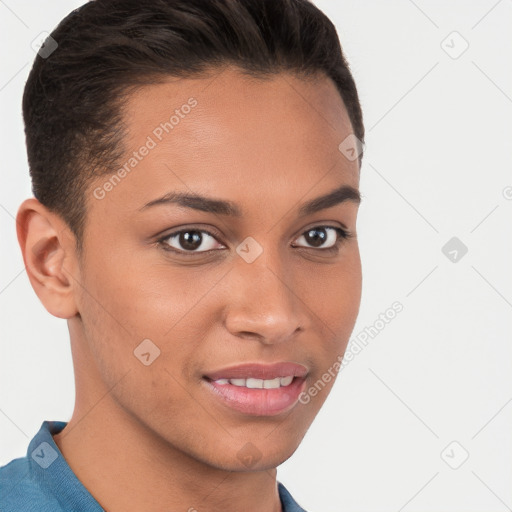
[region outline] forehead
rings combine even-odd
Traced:
[[[133,147],[147,134],[153,134],[163,146],[181,146],[182,151],[188,149],[184,144],[189,142],[193,149],[201,151],[221,147],[226,150],[226,142],[231,141],[237,144],[229,150],[239,149],[238,153],[263,146],[270,151],[274,145],[284,151],[312,141],[318,149],[337,149],[340,136],[348,135],[352,131],[350,121],[344,104],[333,82],[323,74],[305,79],[286,73],[254,77],[246,75],[236,68],[229,67],[211,71],[205,78],[171,79],[163,83],[143,87],[129,97],[125,107],[123,117],[129,132],[128,140]]]
[[[162,83],[142,87],[129,97],[123,109],[123,119],[128,131],[125,139],[126,157],[121,165],[127,163],[125,176],[108,195],[108,203],[125,202],[127,212],[173,190],[230,198],[260,210],[263,195],[270,203],[281,203],[281,215],[286,203],[283,194],[296,200],[312,190],[312,198],[345,183],[358,188],[359,170],[357,161],[349,161],[339,151],[338,146],[352,131],[350,120],[342,100],[333,82],[323,74],[306,80],[287,73],[280,73],[263,78],[247,76],[233,68],[225,68],[201,78],[185,79],[169,79]],[[143,156],[132,154],[147,146]]]

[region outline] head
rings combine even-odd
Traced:
[[[348,143],[364,141],[364,129],[357,91],[332,23],[310,2],[303,0],[95,0],[70,13],[50,35],[59,45],[47,58],[37,56],[25,88],[23,107],[29,166],[35,198],[24,201],[18,213],[18,235],[31,283],[49,313],[68,320],[77,382],[77,406],[91,404],[100,391],[108,388],[110,406],[166,446],[215,467],[239,471],[248,470],[240,454],[249,448],[259,452],[251,469],[276,467],[294,452],[332,388],[336,366],[344,352],[358,314],[361,294],[361,267],[356,232],[361,151],[345,152]],[[212,395],[207,376],[233,364],[295,362],[307,368],[303,391],[322,380],[321,390],[282,412],[272,414],[246,413],[230,408]]]

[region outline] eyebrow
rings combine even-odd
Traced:
[[[210,213],[235,217],[243,217],[242,211],[237,204],[231,201],[216,199],[192,193],[171,192],[163,196],[147,203],[139,210],[142,211],[157,205],[174,204]],[[360,204],[361,200],[361,196],[358,190],[350,185],[342,185],[342,186],[324,195],[320,196],[305,203],[298,209],[299,218],[334,206],[344,202],[349,201]]]

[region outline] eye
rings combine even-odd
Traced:
[[[188,255],[200,253],[205,253],[226,247],[217,242],[216,236],[206,230],[197,228],[188,228],[165,235],[156,241],[167,251]],[[318,249],[322,251],[336,251],[341,243],[346,239],[350,238],[354,235],[341,228],[332,226],[315,226],[302,234],[297,240],[304,239],[310,248]],[[216,248],[217,243],[220,247]]]
[[[322,250],[337,250],[339,245],[345,240],[353,236],[347,231],[341,228],[332,226],[315,226],[302,234],[297,240],[304,239],[306,243],[311,245],[315,248]],[[324,243],[326,246],[321,247]]]
[[[167,250],[184,253],[202,253],[214,250],[216,237],[206,230],[189,228],[169,234],[157,241]],[[222,249],[225,247],[220,244]]]

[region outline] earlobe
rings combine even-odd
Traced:
[[[78,312],[75,299],[76,287],[72,273],[77,271],[76,259],[73,237],[63,220],[55,214],[51,212],[35,198],[31,198],[24,201],[19,207],[16,220],[18,241],[20,245],[27,274],[34,290],[44,306],[51,314],[57,317],[66,319],[75,316]]]

